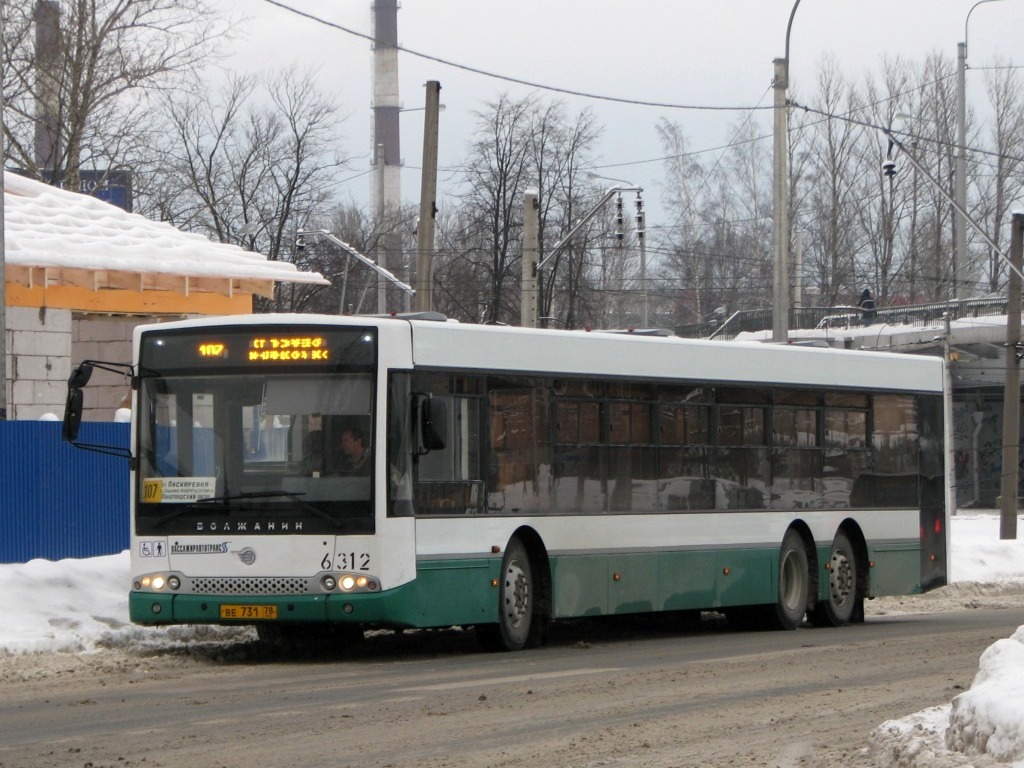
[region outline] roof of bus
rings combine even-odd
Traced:
[[[943,362],[938,358],[887,352],[846,351],[828,348],[731,341],[712,341],[598,331],[533,329],[518,327],[480,325],[396,317],[293,314],[260,314],[190,320],[139,327],[136,332],[221,325],[333,325],[392,326],[400,324],[411,329],[413,361],[416,367],[574,376],[602,376],[715,382],[792,384],[800,386],[926,392],[943,391]]]

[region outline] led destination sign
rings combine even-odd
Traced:
[[[247,361],[255,363],[292,362],[301,361],[328,362],[331,358],[331,352],[327,339],[323,336],[303,336],[273,337],[268,336],[248,339]],[[223,342],[202,341],[197,345],[200,358],[222,358],[229,357],[228,345]]]
[[[376,330],[366,328],[312,329],[289,333],[281,328],[255,327],[225,328],[216,330],[152,332],[143,337],[140,361],[143,368],[166,373],[168,369],[259,368],[292,365],[332,368],[339,364],[345,367],[374,365]]]

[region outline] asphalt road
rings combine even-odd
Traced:
[[[869,618],[866,624],[834,629],[805,627],[795,632],[735,632],[716,621],[674,626],[664,621],[640,620],[562,625],[543,649],[514,654],[490,654],[479,651],[470,632],[447,631],[376,636],[348,652],[300,658],[268,653],[253,644],[145,654],[121,650],[57,659],[4,659],[0,688],[0,765],[4,768],[134,766],[238,767],[267,766],[753,766],[881,765],[865,751],[872,727],[946,701],[971,685],[980,654],[996,639],[1007,637],[1024,622],[1024,608]]]

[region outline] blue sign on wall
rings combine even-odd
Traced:
[[[133,199],[132,172],[128,169],[98,170],[89,170],[81,169],[79,173],[78,191],[84,194],[90,195],[121,208],[132,213]],[[52,170],[41,170],[40,175],[45,182],[66,189],[66,182],[63,171],[60,176]]]

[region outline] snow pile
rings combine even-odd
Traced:
[[[291,262],[274,260],[232,244],[215,242],[200,234],[181,231],[168,223],[155,221],[123,210],[92,196],[68,191],[4,170],[4,198],[7,276],[37,267],[104,272],[112,271],[217,278],[250,279],[297,283],[330,284],[321,274],[301,271]]]
[[[251,639],[255,633],[249,628],[176,626],[164,628],[141,627],[130,623],[128,617],[129,555],[127,551],[120,554],[86,559],[53,561],[37,559],[24,564],[0,564],[0,616],[5,617],[0,627],[0,654],[98,652],[105,648],[164,649],[207,641],[234,641]]]
[[[950,750],[970,756],[988,755],[1003,763],[1017,761],[1024,766],[1024,699],[1021,695],[1021,689],[1024,684],[1024,627],[1020,627],[1011,638],[998,640],[982,654],[978,672],[970,690],[956,697],[951,703],[944,743]]]
[[[74,652],[97,649],[107,634],[128,626],[128,552],[115,555],[78,560],[52,561],[37,559],[25,564],[0,565],[0,615],[5,616],[0,636],[0,647],[11,653]]]
[[[1024,768],[1024,638],[1024,627],[1020,627],[1010,638],[998,640],[982,654],[977,674],[970,690],[954,698],[951,704],[929,708],[899,720],[887,721],[871,733],[872,752],[881,764],[909,768],[980,767],[1011,764],[1015,768]]]
[[[1024,584],[1024,537],[1024,519],[1018,519],[1018,538],[1014,540],[1000,540],[1000,520],[998,514],[966,514],[960,513],[951,519],[951,545],[952,581],[979,584],[1001,584],[1019,582]]]
[[[872,752],[881,765],[897,766],[901,768],[935,768],[959,765],[946,747],[945,736],[949,718],[950,705],[943,705],[929,708],[899,720],[887,721],[873,731],[870,736]]]

